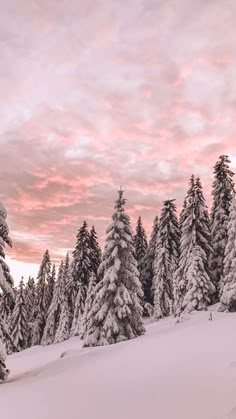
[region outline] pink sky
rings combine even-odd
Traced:
[[[10,0],[1,4],[0,25],[1,29],[0,48],[1,63],[0,76],[1,107],[0,120],[0,199],[8,210],[8,221],[15,248],[8,253],[15,278],[37,271],[44,249],[49,248],[53,259],[57,260],[75,245],[75,235],[83,220],[96,227],[101,243],[112,213],[117,190],[122,183],[127,199],[127,209],[134,223],[140,214],[149,234],[154,216],[159,213],[162,200],[175,197],[180,209],[187,187],[188,180],[192,172],[200,176],[209,202],[212,179],[212,167],[220,154],[229,154],[232,161],[232,169],[236,169],[236,2],[232,0],[130,0],[126,1],[106,0]]]

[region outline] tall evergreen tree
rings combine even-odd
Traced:
[[[153,307],[154,303],[154,288],[153,284],[154,272],[154,266],[153,266],[155,255],[156,250],[158,233],[159,229],[159,221],[157,215],[154,220],[153,225],[151,236],[149,243],[148,248],[144,257],[143,264],[143,274],[142,272],[143,280],[144,302],[144,315],[147,315],[150,307]]]
[[[29,335],[28,318],[28,312],[25,297],[23,277],[20,282],[16,297],[16,301],[12,315],[11,326],[11,336],[14,346],[15,350],[20,351],[27,348],[28,344]]]
[[[61,311],[64,292],[65,292],[64,285],[65,287],[64,280],[64,264],[62,260],[59,269],[56,283],[54,289],[53,297],[49,308],[45,327],[41,343],[44,345],[48,345],[54,343],[56,333],[59,323]]]
[[[6,244],[12,248],[12,242],[9,236],[9,231],[8,226],[6,221],[7,213],[5,209],[1,203],[0,205],[0,291],[2,295],[2,298],[8,298],[11,305],[14,299],[13,285],[13,280],[10,274],[9,268],[5,262],[5,253],[4,249]],[[6,326],[5,322],[0,313],[0,380],[6,380],[10,371],[6,367],[5,363],[6,355],[4,344],[3,341],[7,342],[9,334],[6,330]]]
[[[154,287],[155,291],[154,298],[154,314],[156,319],[171,315],[173,311],[174,292],[173,291],[173,277],[176,270],[177,270],[179,259],[180,234],[176,212],[176,207],[174,203],[175,200],[169,200],[165,201],[161,212],[160,223],[155,256],[154,265]]]
[[[33,277],[29,277],[28,281],[25,288],[25,298],[28,316],[29,321],[31,321],[33,315],[33,311],[35,306],[36,294],[36,289],[35,282]]]
[[[138,267],[139,275],[143,290],[144,292],[145,286],[145,257],[147,253],[148,246],[146,233],[142,223],[142,220],[140,216],[139,216],[136,227],[136,232],[134,236],[135,255],[138,263]],[[145,298],[145,295],[144,293],[143,304],[144,307],[147,302]]]
[[[86,221],[84,221],[83,225],[80,229],[77,235],[77,240],[76,247],[73,253],[73,257],[71,274],[72,284],[72,294],[74,297],[74,309],[72,325],[71,330],[71,336],[79,335],[87,294],[89,284],[89,280],[91,273],[90,244],[90,236],[88,231],[88,227]]]
[[[180,245],[180,262],[174,278],[175,284],[175,314],[178,315],[183,311],[186,306],[184,302],[185,295],[189,290],[190,284],[189,279],[190,272],[194,272],[199,267],[199,274],[211,282],[211,278],[209,276],[209,258],[212,252],[209,220],[207,208],[203,194],[200,179],[192,176],[190,180],[190,186],[186,200],[186,208],[183,217],[182,231]],[[198,293],[197,298],[197,302],[193,304],[196,310],[200,310],[204,305],[203,300],[209,304],[209,298],[211,298],[214,287],[212,283],[208,285],[209,297],[206,301],[205,294],[205,285],[199,281]],[[189,311],[190,302],[187,306]],[[202,272],[202,265],[204,268],[204,272]]]
[[[227,243],[227,232],[231,202],[234,191],[234,184],[232,179],[235,174],[229,169],[230,160],[227,155],[222,155],[216,163],[214,167],[214,179],[212,192],[213,200],[211,215],[211,228],[213,248],[213,253],[211,257],[210,266],[212,274],[213,282],[216,288],[215,301],[218,301],[221,293],[221,282],[223,271],[223,265],[225,248]]]
[[[32,344],[36,345],[40,344],[43,334],[46,322],[50,302],[49,298],[48,285],[51,280],[51,264],[50,255],[47,249],[44,255],[42,262],[40,266],[39,271],[37,278],[36,291],[36,302],[34,311],[33,316]]]
[[[98,268],[101,262],[101,249],[98,242],[96,230],[95,229],[93,225],[90,232],[89,246],[90,248],[90,255],[91,267],[91,271],[94,272],[94,273],[97,278],[97,274]]]
[[[104,274],[103,278],[97,285],[95,298],[91,309],[87,317],[89,326],[87,332],[87,336],[83,346],[99,346],[116,343],[122,341],[134,338],[143,334],[145,330],[142,321],[142,308],[140,304],[140,300],[143,295],[139,278],[139,274],[135,257],[135,250],[133,242],[133,236],[128,215],[125,212],[125,200],[121,189],[115,205],[115,211],[112,218],[112,224],[108,227],[107,232],[106,244],[102,263],[100,268]]]
[[[229,220],[227,228],[227,235],[228,239],[225,251],[224,265],[222,287],[222,292],[219,311],[236,311],[236,196],[234,195],[231,205],[230,210]]]

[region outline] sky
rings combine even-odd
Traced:
[[[15,0],[1,1],[0,26],[0,109],[0,199],[8,211],[8,223],[13,244],[13,249],[6,249],[8,262],[16,283],[22,276],[36,275],[44,252],[48,247],[52,258],[56,263],[75,246],[76,234],[84,219],[97,230],[100,242],[104,243],[105,231],[111,217],[118,189],[122,184],[127,200],[127,209],[134,227],[138,215],[142,216],[146,231],[150,234],[153,219],[160,211],[163,200],[174,198],[180,210],[188,185],[189,176],[193,173],[201,177],[207,202],[211,204],[212,169],[219,155],[228,153],[232,162],[232,169],[236,171],[236,2],[231,0]]]

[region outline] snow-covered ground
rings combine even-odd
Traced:
[[[74,338],[64,343],[43,347],[35,347],[9,357],[7,362],[12,372],[8,382],[0,385],[0,414],[2,419],[227,419],[236,419],[236,314],[226,314],[213,312],[213,321],[209,321],[209,312],[193,313],[184,323],[176,325],[174,319],[167,319],[148,325],[146,335],[131,341],[105,347],[90,348],[82,349],[80,339]]]

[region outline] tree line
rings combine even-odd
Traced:
[[[206,310],[209,305],[219,302],[219,311],[236,311],[236,202],[232,172],[228,156],[222,154],[214,166],[214,179],[212,191],[213,204],[210,214],[207,207],[200,178],[192,175],[181,213],[178,218],[175,199],[164,201],[160,216],[155,217],[149,244],[141,218],[139,216],[134,234],[125,208],[126,202],[123,190],[119,190],[111,223],[106,232],[105,250],[102,254],[94,226],[89,232],[86,220],[79,230],[76,239],[76,245],[71,258],[68,253],[60,265],[57,276],[55,266],[51,263],[49,251],[45,251],[36,282],[31,277],[25,286],[22,279],[16,290],[9,269],[4,260],[4,244],[12,245],[9,235],[4,206],[0,207],[0,311],[0,341],[4,342],[7,352],[19,351],[33,345],[46,345],[63,341],[73,336],[80,336],[84,341],[83,346],[93,346],[111,344],[139,336],[145,332],[142,316],[152,316],[157,320],[170,315],[180,317],[195,310]],[[0,345],[0,380],[4,372],[4,352]]]

